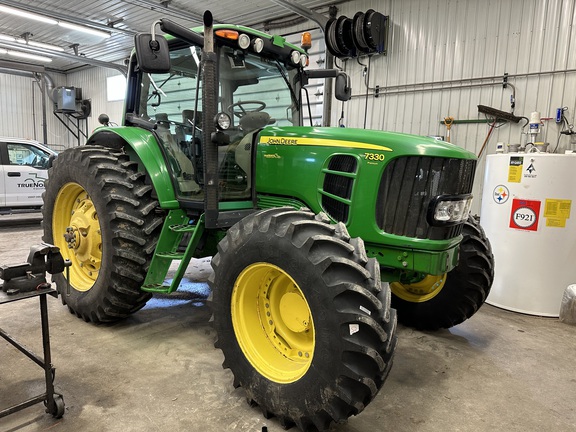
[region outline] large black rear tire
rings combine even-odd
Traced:
[[[437,277],[429,276],[419,283],[411,284],[392,283],[392,306],[398,310],[398,321],[402,324],[424,330],[436,330],[440,328],[449,328],[461,323],[475,314],[484,303],[490,291],[494,276],[494,259],[489,241],[478,221],[472,215],[464,225],[458,265],[448,273]]]
[[[69,289],[63,274],[53,275],[63,303],[75,314],[89,322],[109,322],[123,318],[142,308],[151,295],[140,290],[148,269],[159,235],[163,219],[156,211],[158,203],[152,196],[152,187],[145,183],[145,174],[137,169],[139,165],[122,152],[98,146],[85,146],[68,149],[59,154],[49,172],[44,198],[43,217],[44,240],[59,247],[64,258],[71,260]]]
[[[362,239],[350,239],[344,224],[330,224],[326,216],[287,208],[266,210],[247,217],[232,227],[218,246],[218,253],[213,259],[214,274],[211,280],[214,323],[218,338],[216,346],[222,349],[225,359],[223,366],[234,373],[234,385],[244,387],[249,403],[259,405],[265,417],[277,416],[284,428],[295,424],[303,431],[325,430],[334,422],[341,422],[362,411],[380,390],[389,372],[396,343],[396,312],[390,309],[390,295],[388,287],[382,289],[378,266],[375,259],[367,259]]]

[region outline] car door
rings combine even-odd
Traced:
[[[20,143],[8,142],[6,145],[8,160],[4,163],[2,176],[4,181],[5,201],[4,207],[19,207],[40,206],[43,204],[42,197],[44,190],[44,182],[47,178],[47,170],[50,154],[42,149],[30,143]]]

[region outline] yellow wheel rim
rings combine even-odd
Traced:
[[[425,302],[436,296],[442,289],[446,281],[447,274],[435,276],[428,274],[425,278],[418,282],[410,284],[405,284],[398,282],[394,282],[390,284],[391,291],[400,298],[407,301],[416,303]]]
[[[83,187],[76,183],[67,183],[60,190],[55,200],[52,221],[54,244],[59,247],[64,258],[70,260],[72,264],[70,271],[70,283],[73,288],[79,291],[88,291],[94,284],[101,266],[102,252],[102,244],[101,231],[97,213],[91,199]]]
[[[233,289],[231,301],[231,317],[237,340],[245,356],[259,373],[270,380],[279,383],[289,383],[297,381],[306,373],[311,364],[315,347],[314,328],[311,311],[303,293],[291,276],[277,266],[267,263],[255,263],[245,268],[238,277]]]

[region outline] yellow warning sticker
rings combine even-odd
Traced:
[[[523,164],[523,157],[511,157],[510,160],[509,165],[508,182],[515,183],[521,183]]]
[[[544,217],[551,218],[561,218],[565,219],[570,218],[571,206],[571,200],[551,199],[545,199]]]
[[[554,227],[565,228],[566,226],[566,218],[547,217],[549,218],[546,218],[546,226],[549,227]]]

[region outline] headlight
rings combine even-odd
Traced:
[[[240,34],[238,40],[239,47],[242,49],[247,49],[250,45],[250,37],[246,34]]]
[[[435,226],[453,225],[466,221],[470,212],[472,200],[472,195],[446,195],[440,196],[431,201],[428,213],[428,220],[429,224]]]
[[[300,65],[303,67],[306,67],[308,64],[308,57],[305,55],[301,55],[300,61]]]
[[[229,115],[223,112],[221,112],[216,115],[215,120],[216,127],[220,130],[226,130],[230,127],[231,123],[231,119]]]
[[[260,38],[256,38],[253,43],[253,48],[256,53],[261,53],[264,47],[264,41]]]
[[[301,56],[300,52],[294,50],[294,51],[291,52],[291,60],[293,64],[298,65],[300,60]]]

